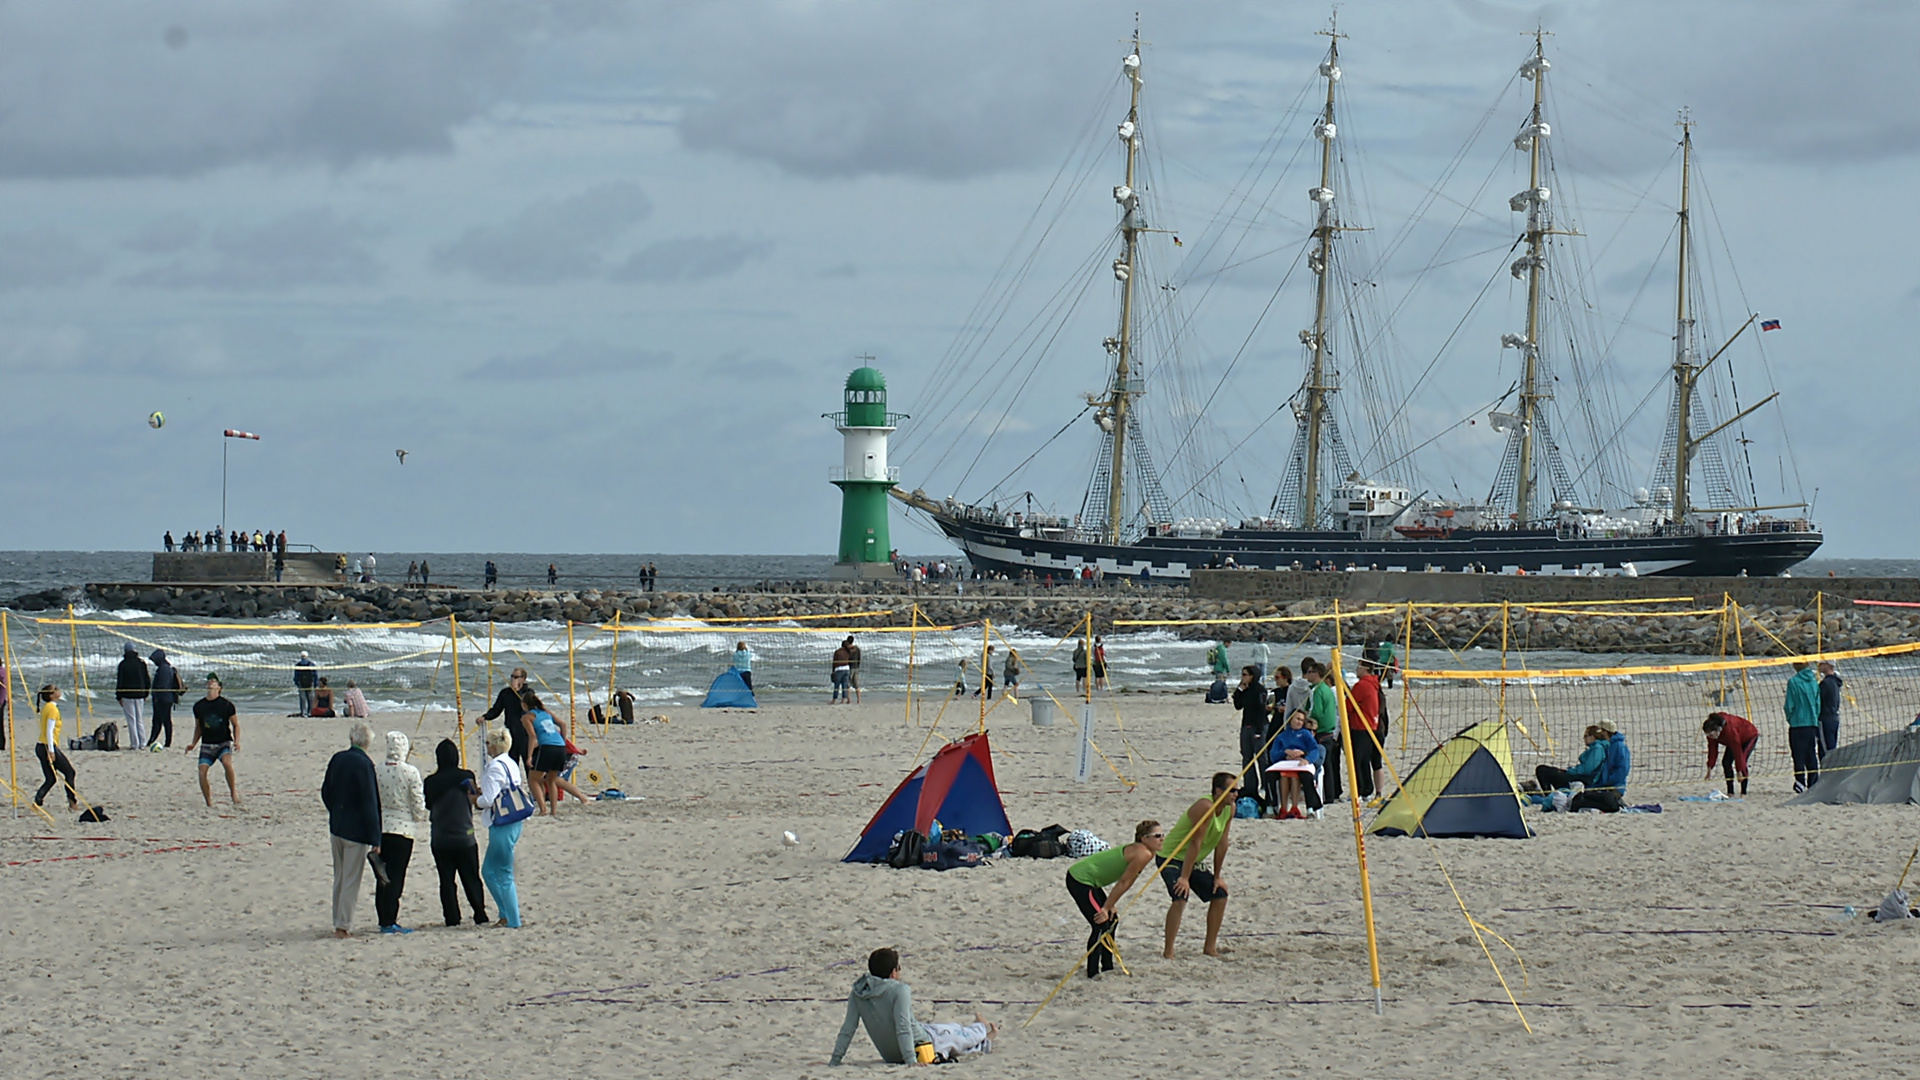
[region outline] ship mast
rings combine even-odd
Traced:
[[[1529,187],[1525,204],[1528,213],[1526,229],[1528,284],[1525,336],[1523,346],[1523,373],[1520,389],[1518,470],[1515,479],[1515,520],[1521,527],[1535,520],[1534,436],[1539,401],[1546,396],[1539,391],[1538,372],[1540,317],[1545,267],[1544,248],[1549,226],[1546,203],[1549,196],[1541,185],[1544,81],[1550,66],[1543,53],[1544,30],[1535,30],[1535,55],[1522,67],[1521,74],[1535,82],[1530,122]]]
[[[1125,149],[1125,182],[1113,192],[1123,214],[1121,222],[1122,252],[1112,268],[1121,285],[1121,309],[1117,336],[1108,343],[1116,359],[1109,397],[1101,405],[1112,440],[1112,449],[1105,542],[1121,544],[1124,513],[1125,459],[1132,389],[1131,372],[1132,364],[1134,277],[1138,237],[1145,228],[1140,216],[1140,200],[1135,188],[1137,155],[1140,147],[1139,130],[1139,109],[1142,80],[1140,74],[1140,32],[1136,24],[1131,52],[1122,63],[1130,83],[1130,109],[1119,133]]]
[[[1304,469],[1301,479],[1300,527],[1308,530],[1318,527],[1319,516],[1322,430],[1328,413],[1328,394],[1336,388],[1327,384],[1326,371],[1329,265],[1336,218],[1332,185],[1335,126],[1335,90],[1341,74],[1337,65],[1339,34],[1335,25],[1317,33],[1330,38],[1328,58],[1319,68],[1327,83],[1324,111],[1314,128],[1322,144],[1320,183],[1310,194],[1318,210],[1314,232],[1315,250],[1308,265],[1317,274],[1313,328],[1305,335],[1311,356],[1304,411],[1306,428]]]
[[[1676,427],[1673,493],[1673,520],[1678,526],[1690,520],[1690,496],[1688,484],[1694,441],[1690,439],[1690,421],[1694,388],[1700,369],[1694,365],[1692,321],[1688,305],[1688,280],[1690,249],[1690,187],[1691,117],[1683,111],[1679,124],[1682,128],[1682,188],[1679,208],[1676,286],[1676,327],[1673,371],[1676,391]]]

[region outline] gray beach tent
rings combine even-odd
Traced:
[[[1788,805],[1865,803],[1872,804],[1920,803],[1920,726],[1910,726],[1880,734],[1837,748],[1820,762],[1821,779],[1809,790],[1790,799]]]

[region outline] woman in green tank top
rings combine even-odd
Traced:
[[[1068,868],[1066,883],[1070,894],[1091,928],[1088,941],[1087,974],[1090,979],[1115,965],[1111,944],[1117,931],[1117,920],[1114,915],[1119,899],[1135,882],[1141,872],[1152,863],[1162,847],[1166,834],[1157,821],[1148,820],[1138,823],[1135,842],[1120,848],[1110,848],[1076,861]],[[1104,890],[1114,888],[1110,895]]]

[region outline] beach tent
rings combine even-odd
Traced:
[[[703,703],[703,708],[758,708],[755,698],[737,669],[729,668],[714,679]]]
[[[875,814],[844,861],[851,862],[876,862],[885,859],[895,834],[912,829],[927,835],[936,818],[944,828],[957,828],[971,835],[993,832],[1008,836],[1012,831],[995,780],[987,734],[982,731],[947,744],[900,783]]]
[[[1381,809],[1369,830],[1376,835],[1424,835],[1437,838],[1458,837],[1530,838],[1531,833],[1521,817],[1521,804],[1515,785],[1507,725],[1490,720],[1470,725],[1429,753],[1404,780],[1404,786]]]
[[[1872,736],[1837,748],[1820,761],[1821,778],[1811,789],[1790,799],[1788,805],[1865,803],[1876,804],[1902,804],[1920,802],[1920,727],[1910,726],[1901,729]]]

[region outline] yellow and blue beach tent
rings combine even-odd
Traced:
[[[1485,837],[1528,838],[1532,835],[1521,815],[1521,802],[1515,785],[1508,728],[1502,721],[1488,720],[1468,726],[1429,753],[1403,781],[1403,787],[1381,809],[1368,831],[1380,836],[1421,835],[1437,838]]]

